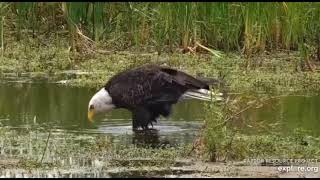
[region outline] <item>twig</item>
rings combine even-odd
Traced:
[[[77,33],[85,39],[94,44],[94,41],[92,40],[88,37],[84,35],[76,25],[75,25]]]
[[[221,57],[218,53],[214,52],[214,50],[208,48],[202,45],[198,42],[195,42],[196,45],[210,52],[214,55],[220,58]]]
[[[249,105],[240,111],[228,118],[221,123],[215,126],[214,128],[215,128],[219,126],[223,125],[229,121],[233,118],[246,111],[254,106],[256,104],[251,104],[253,105]],[[281,96],[277,96],[271,97],[263,102],[260,102],[263,104],[272,99],[281,98],[279,97],[283,97],[286,95],[279,95]]]
[[[237,116],[243,112],[253,107],[255,105],[250,105],[248,106],[235,114],[225,120],[221,123],[215,126],[214,128],[218,127],[225,124],[226,123],[233,118]]]
[[[99,49],[97,49],[96,52],[102,54],[111,54],[116,53],[114,51],[110,51]]]
[[[312,64],[310,63],[309,58],[310,57],[306,57],[305,60],[305,62],[311,71],[314,72],[314,68]]]
[[[48,144],[49,139],[51,134],[51,128],[49,131],[48,138],[47,139],[45,148],[41,159],[40,163],[42,163],[44,157]]]
[[[195,54],[194,48],[188,47],[187,48],[189,51],[190,52],[193,54]]]

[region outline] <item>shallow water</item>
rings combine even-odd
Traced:
[[[38,83],[23,83],[3,83],[0,87],[0,125],[15,128],[20,128],[41,127],[58,131],[65,131],[73,133],[82,133],[87,134],[94,133],[111,135],[115,137],[120,136],[127,135],[129,139],[133,139],[138,136],[132,132],[131,125],[131,113],[124,109],[116,109],[100,117],[93,123],[89,122],[87,118],[87,110],[88,102],[96,90],[87,88],[70,87],[53,83],[40,82]],[[273,100],[259,108],[252,108],[245,112],[241,115],[242,119],[234,123],[246,133],[251,134],[262,132],[275,131],[286,133],[291,133],[294,128],[303,128],[309,130],[315,135],[320,135],[320,116],[320,112],[317,107],[320,107],[320,96],[305,97],[301,96],[288,96]],[[158,130],[154,135],[152,141],[159,142],[162,140],[174,143],[187,143],[192,142],[203,122],[204,111],[203,102],[196,100],[188,100],[176,104],[173,108],[173,114],[168,118],[160,118],[157,124],[154,124],[154,128]],[[141,141],[148,141],[146,138]]]
[[[250,109],[242,115],[243,122],[240,122],[237,124],[249,134],[260,133],[260,132],[265,133],[276,132],[284,135],[288,135],[292,134],[294,130],[300,128],[308,131],[309,135],[320,136],[320,113],[319,109],[320,105],[320,96],[285,96],[280,98],[274,99],[269,102],[258,108],[252,108]]]
[[[52,83],[40,82],[42,83],[9,83],[1,84],[0,89],[0,120],[1,126],[16,128],[43,127],[48,129],[88,134],[93,133],[106,134],[114,136],[123,135],[127,135],[129,139],[138,136],[132,132],[131,123],[131,113],[124,109],[116,109],[96,119],[94,123],[89,122],[87,118],[87,107],[90,99],[96,90],[86,88],[70,87]],[[154,124],[154,128],[158,130],[151,139],[156,142],[161,140],[173,143],[187,143],[192,141],[197,132],[196,130],[201,126],[204,109],[202,102],[195,100],[190,100],[174,105],[173,114],[167,119],[161,117],[157,124]],[[147,141],[145,138],[141,141]]]
[[[87,121],[87,108],[88,102],[96,90],[85,88],[71,87],[58,84],[45,82],[33,83],[12,82],[0,84],[0,127],[8,127],[16,130],[7,132],[0,140],[0,157],[7,157],[4,163],[7,168],[5,171],[0,172],[0,177],[107,177],[111,176],[120,177],[126,176],[133,177],[138,175],[133,173],[125,175],[123,170],[106,168],[111,172],[97,168],[94,162],[101,164],[107,163],[108,159],[98,160],[101,156],[93,156],[83,153],[82,145],[88,143],[94,145],[98,137],[101,141],[101,136],[107,138],[112,144],[130,144],[149,145],[153,147],[174,146],[192,142],[197,135],[202,124],[205,110],[201,101],[195,100],[187,100],[174,106],[172,116],[167,119],[163,118],[153,127],[157,130],[147,134],[141,133],[133,133],[131,126],[131,113],[123,109],[114,110],[98,119],[93,123]],[[259,108],[253,108],[243,113],[234,125],[247,134],[251,134],[275,132],[290,134],[297,128],[301,128],[312,131],[313,135],[319,136],[320,114],[318,110],[320,106],[320,96],[305,97],[301,96],[289,96],[275,99]],[[45,171],[36,169],[32,172],[23,169],[9,168],[8,163],[11,157],[13,161],[27,157],[38,161],[44,156],[44,162],[58,162],[63,165],[62,169]],[[48,145],[48,150],[44,151],[47,138],[49,139],[49,129],[52,133]],[[4,145],[8,142],[12,143],[10,146]],[[59,154],[60,151],[69,153]],[[153,174],[161,174],[160,171]],[[166,174],[173,174],[165,171]],[[63,150],[67,148],[72,150]]]

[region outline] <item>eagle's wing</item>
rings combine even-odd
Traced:
[[[172,78],[172,80],[181,86],[188,89],[209,89],[209,87],[206,83],[191,76],[183,72],[179,71],[169,68],[161,68],[161,72],[165,72],[165,73],[170,75],[170,78]]]
[[[181,95],[188,90],[193,89],[200,89],[202,88],[207,89],[209,88],[207,84],[187,74],[170,68],[154,67],[155,68],[143,69],[138,69],[134,71],[130,71],[115,79],[108,88],[108,90],[114,101],[118,101],[118,104],[125,106],[130,106],[148,104],[154,104],[166,102],[174,103],[177,102]]]

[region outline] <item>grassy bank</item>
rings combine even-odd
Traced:
[[[237,120],[239,113],[248,106],[254,107],[259,106],[267,99],[277,95],[302,94],[317,94],[320,84],[318,71],[305,71],[301,65],[301,58],[298,52],[280,52],[273,54],[265,54],[257,56],[249,68],[244,58],[239,54],[232,53],[222,54],[218,57],[210,54],[184,54],[180,53],[168,54],[162,54],[131,51],[99,52],[89,54],[85,56],[68,51],[63,45],[47,47],[36,48],[29,44],[13,44],[11,51],[7,51],[1,59],[0,74],[5,79],[8,75],[18,79],[22,77],[25,72],[30,72],[31,79],[45,79],[55,81],[67,80],[61,85],[72,86],[84,86],[98,89],[113,75],[125,69],[148,63],[153,63],[170,66],[187,72],[193,75],[203,77],[217,77],[222,76],[226,85],[221,88],[231,96],[229,100],[221,104],[207,107],[205,127],[194,152],[198,153],[203,159],[215,161],[228,160],[241,160],[245,158],[270,157],[282,157],[286,155],[295,158],[319,158],[319,152],[314,148],[319,146],[319,140],[315,138],[310,138],[307,133],[294,134],[291,138],[272,133],[272,125],[270,125],[271,133],[259,136],[252,136],[244,135],[228,123]],[[62,73],[69,70],[78,70],[76,74],[70,75]],[[241,97],[233,97],[232,93],[242,93]],[[170,149],[169,153],[174,153],[175,149]],[[308,142],[306,146],[302,141]]]
[[[18,80],[22,82],[45,80],[59,83],[63,86],[79,86],[97,89],[101,88],[110,77],[123,70],[148,63],[165,65],[182,70],[194,76],[220,78],[223,83],[218,89],[228,94],[226,101],[216,104],[206,104],[205,123],[200,137],[191,145],[182,145],[178,147],[167,147],[158,149],[135,146],[125,146],[117,145],[105,136],[85,135],[52,132],[49,139],[48,133],[42,130],[28,129],[24,132],[0,127],[1,154],[0,169],[37,169],[68,168],[74,165],[78,169],[89,167],[93,170],[97,168],[116,167],[142,167],[142,165],[165,168],[176,165],[177,160],[191,158],[212,161],[241,161],[247,159],[320,159],[319,142],[319,137],[314,137],[302,129],[297,129],[288,136],[281,135],[276,124],[264,124],[264,129],[269,129],[268,133],[256,135],[244,134],[231,124],[240,119],[240,114],[249,108],[261,107],[266,102],[278,96],[297,94],[303,95],[318,94],[320,87],[320,75],[318,66],[320,61],[319,3],[24,3],[20,3],[0,3],[0,34],[1,38],[0,71],[0,83]]]
[[[293,51],[286,52],[282,51],[275,52],[272,54],[265,53],[251,58],[252,63],[248,66],[247,59],[240,54],[234,53],[222,53],[218,56],[206,53],[199,53],[195,54],[189,53],[185,54],[177,52],[172,54],[164,54],[158,55],[155,51],[148,52],[135,50],[125,51],[103,51],[99,48],[94,52],[86,54],[69,51],[67,45],[64,41],[48,46],[44,46],[38,47],[30,41],[30,43],[10,43],[10,50],[6,51],[0,59],[0,76],[4,77],[9,75],[16,76],[22,76],[23,73],[29,72],[38,72],[30,75],[35,78],[38,76],[57,81],[64,80],[67,85],[80,86],[88,86],[98,88],[104,84],[108,78],[125,69],[134,67],[148,63],[152,63],[174,67],[187,72],[193,75],[203,77],[222,77],[226,87],[226,91],[231,92],[244,93],[253,91],[265,92],[275,94],[279,93],[286,94],[303,92],[316,93],[319,88],[319,79],[320,75],[317,66],[318,62],[314,61],[314,71],[309,71],[308,66],[304,64],[299,52]],[[74,69],[76,73],[69,76],[67,72]]]

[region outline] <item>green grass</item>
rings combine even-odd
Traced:
[[[227,3],[223,2],[197,3],[97,3],[75,2],[59,3],[0,3],[1,52],[0,65],[0,77],[4,77],[6,73],[12,73],[37,72],[41,75],[52,77],[55,81],[64,80],[66,76],[59,76],[60,72],[66,70],[80,70],[90,74],[78,75],[68,81],[66,85],[99,88],[113,75],[125,69],[148,63],[165,64],[197,76],[216,77],[221,73],[225,76],[226,90],[231,93],[243,93],[260,92],[270,94],[297,94],[318,93],[320,86],[320,73],[316,70],[312,72],[304,72],[302,63],[312,59],[320,45],[320,3],[264,3],[260,2],[250,3]],[[242,160],[248,158],[320,158],[319,148],[320,143],[319,138],[312,137],[300,130],[295,131],[290,138],[271,133],[257,136],[244,135],[224,121],[240,111],[249,101],[259,102],[259,97],[251,98],[228,102],[219,106],[207,106],[206,125],[202,132],[203,149],[199,151],[205,160],[217,161],[224,160]],[[129,162],[125,159],[155,157],[147,165],[160,167],[172,165],[177,157],[187,158],[186,149],[151,149],[132,146],[110,146],[110,142],[102,137],[91,139],[84,145],[73,140],[74,137],[64,135],[59,142],[59,134],[53,134],[49,147],[50,151],[45,155],[43,163],[39,162],[44,148],[47,133],[38,133],[42,137],[33,143],[36,133],[31,131],[21,135],[1,129],[2,139],[21,160],[18,165],[27,169],[43,167],[49,168],[62,166],[71,156],[79,164],[83,161],[91,162],[96,158],[101,157],[111,160],[109,166],[144,166],[146,162]],[[211,49],[222,51],[221,57],[204,54],[180,54],[177,49],[195,45],[196,41]],[[281,50],[296,50],[286,54]]]
[[[164,53],[160,55],[156,53],[146,53],[141,51],[135,52],[129,51],[100,53],[98,52],[86,54],[80,53],[74,53],[68,50],[68,42],[66,37],[64,41],[59,41],[55,39],[48,40],[54,42],[52,46],[41,45],[39,48],[36,40],[29,40],[28,43],[18,42],[12,43],[7,45],[7,49],[0,60],[0,76],[4,76],[5,73],[9,73],[40,72],[48,74],[55,81],[68,79],[67,85],[80,86],[87,86],[97,87],[104,83],[113,75],[125,69],[148,63],[154,63],[162,65],[166,65],[183,70],[195,76],[218,77],[220,73],[225,77],[226,87],[229,92],[235,92],[239,93],[243,92],[258,91],[274,94],[307,93],[317,93],[320,86],[319,75],[318,71],[312,72],[298,70],[302,68],[300,64],[301,58],[297,52],[285,53],[275,53],[271,55],[261,55],[252,58],[253,63],[250,71],[246,69],[246,60],[239,54],[223,54],[219,57],[206,54],[200,54],[196,55],[176,53],[168,54]],[[66,70],[77,70],[90,73],[89,74],[79,75],[72,79],[59,75],[60,72]]]
[[[254,94],[258,92],[269,94],[256,97],[250,97],[242,99],[232,99],[227,104],[208,106],[205,115],[206,125],[203,131],[204,148],[200,152],[206,160],[218,161],[223,160],[242,160],[246,158],[276,158],[288,156],[292,158],[319,158],[319,139],[311,137],[298,131],[289,137],[280,136],[276,134],[267,134],[256,136],[244,135],[228,123],[223,125],[224,121],[243,109],[250,102],[256,102],[258,107],[260,99],[266,98],[270,95],[305,94],[311,93],[318,94],[320,86],[320,72],[300,72],[296,70],[297,66],[296,62],[300,59],[297,52],[291,52],[289,56],[285,53],[280,53],[269,55],[254,56],[253,61],[257,62],[251,70],[247,70],[245,60],[238,54],[224,54],[220,57],[202,54],[196,55],[176,53],[170,54],[143,53],[123,52],[104,54],[97,53],[86,56],[77,55],[67,50],[67,41],[62,41],[55,46],[37,48],[37,43],[29,40],[29,44],[19,43],[11,43],[10,50],[4,51],[4,57],[0,59],[0,77],[4,77],[8,73],[41,72],[57,81],[68,79],[67,86],[83,86],[98,89],[113,75],[125,69],[149,63],[165,64],[197,76],[208,77],[218,77],[220,72],[225,76],[226,90],[230,93]],[[155,166],[172,165],[171,158],[184,155],[179,151],[178,156],[175,148],[157,151],[143,148],[118,146],[112,155],[125,158],[136,157],[148,157],[152,153],[156,154],[156,159],[163,159],[159,161],[153,161],[147,162]],[[75,151],[77,157],[84,152],[86,147],[80,146],[84,149],[77,149],[80,145],[71,146],[66,142],[56,142],[64,147],[53,149],[54,153],[72,156],[71,152]],[[40,157],[28,159],[28,154],[24,156],[27,160],[20,164],[23,168],[45,166],[59,166],[59,163],[51,162],[39,164]],[[91,152],[103,153],[102,149],[108,149],[107,144],[99,140],[90,142],[94,145],[89,147]],[[66,76],[59,76],[60,71],[74,69],[90,73],[77,75],[73,79]],[[42,134],[43,139],[33,145],[38,147],[36,155],[42,155],[46,134]],[[129,163],[124,160],[114,160],[111,165],[119,165],[138,166],[140,162]],[[41,73],[30,76],[41,76]],[[15,137],[9,133],[8,137]],[[60,139],[55,136],[51,139]],[[308,146],[304,145],[307,140]],[[264,128],[272,127],[269,125]]]
[[[250,57],[255,54],[266,50],[270,51],[279,49],[300,50],[305,54],[311,55],[313,50],[306,51],[305,46],[317,47],[319,43],[320,3],[314,2],[301,3],[289,2],[275,2],[267,3],[263,2],[241,3],[212,2],[190,3],[152,3],[148,2],[112,3],[95,3],[79,2],[57,3],[2,3],[2,7],[10,6],[1,9],[1,17],[11,20],[2,22],[4,26],[3,34],[10,34],[12,30],[19,40],[32,31],[32,36],[36,38],[45,32],[54,33],[67,30],[70,39],[69,45],[76,48],[78,42],[83,36],[79,32],[97,42],[109,45],[106,47],[117,49],[123,49],[134,46],[141,47],[150,46],[160,53],[164,51],[174,51],[175,48],[193,46],[198,42],[213,49],[228,51],[236,51],[241,52]]]
[[[227,3],[223,2],[195,3],[97,3],[75,2],[61,3],[0,3],[0,10],[1,45],[0,76],[5,76],[5,73],[43,72],[56,80],[64,80],[65,76],[59,77],[53,76],[64,70],[74,69],[90,73],[83,75],[78,75],[73,79],[69,79],[67,85],[92,87],[99,88],[111,76],[125,69],[148,63],[165,64],[198,76],[217,77],[221,72],[225,77],[227,92],[248,93],[257,91],[270,94],[311,93],[318,93],[320,86],[320,73],[316,70],[312,72],[301,71],[304,67],[303,63],[316,58],[315,54],[320,45],[320,3],[264,3],[260,2],[248,3]],[[239,100],[238,104],[229,104],[225,106],[208,106],[208,112],[206,116],[207,125],[203,131],[205,140],[203,154],[207,154],[209,160],[232,159],[239,160],[248,157],[265,157],[274,155],[283,156],[287,154],[293,157],[319,157],[319,152],[313,147],[318,147],[319,141],[300,134],[298,139],[305,138],[311,146],[305,146],[293,137],[279,137],[274,134],[253,137],[243,135],[222,123],[232,115],[227,109],[233,108],[233,113],[238,111],[248,102]],[[225,51],[220,57],[206,54],[180,54],[177,49],[195,46],[196,41],[213,50]],[[173,151],[158,154],[166,156],[166,162],[177,154]],[[131,156],[149,154],[143,149],[139,149]],[[35,166],[39,165],[31,160],[26,166]],[[128,155],[130,151],[123,150],[121,155]],[[282,50],[299,50],[294,52],[286,53]],[[269,56],[265,51],[271,52]],[[168,54],[162,52],[173,52]]]
[[[0,132],[1,142],[0,140],[2,158],[10,160],[15,159],[19,160],[15,168],[31,169],[38,168],[44,169],[61,168],[67,169],[70,168],[83,168],[84,166],[94,168],[93,162],[98,160],[101,163],[109,168],[112,167],[124,167],[155,166],[160,167],[169,166],[175,163],[179,159],[187,157],[192,147],[188,145],[182,145],[175,147],[165,147],[161,148],[143,147],[137,145],[114,142],[112,137],[107,135],[81,134],[83,135],[64,132],[51,132],[50,138],[48,140],[48,131],[40,128],[32,128],[16,130],[8,128],[0,128]],[[129,137],[124,136],[119,138],[122,138],[124,142]]]

